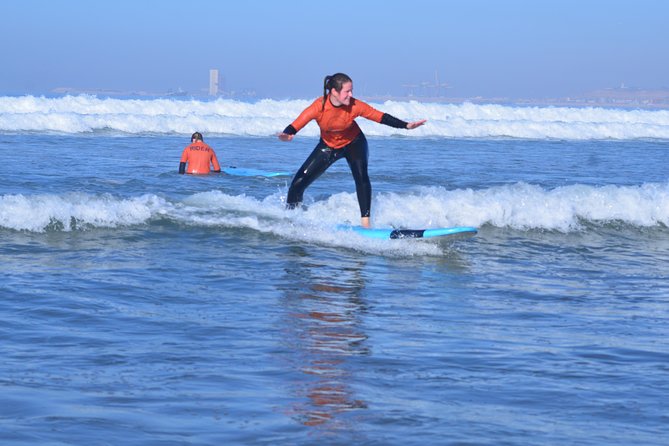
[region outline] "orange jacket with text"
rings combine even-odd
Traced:
[[[197,141],[185,147],[180,162],[187,163],[187,168],[186,172],[189,174],[208,174],[210,171],[210,164],[213,164],[214,171],[220,171],[220,166],[214,151],[209,145],[201,141]]]

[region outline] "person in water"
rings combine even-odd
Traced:
[[[322,174],[336,161],[342,158],[346,158],[354,179],[361,216],[361,226],[370,228],[371,194],[372,190],[368,172],[368,145],[365,137],[355,120],[358,116],[396,128],[405,129],[414,129],[424,124],[426,119],[408,123],[390,115],[377,110],[352,96],[353,88],[352,78],[342,73],[324,77],[323,98],[318,98],[309,106],[289,125],[278,136],[281,141],[291,141],[296,133],[314,119],[320,127],[320,140],[310,155],[297,172],[291,183],[287,197],[287,208],[295,208],[302,202],[305,189]]]
[[[208,144],[204,143],[202,133],[194,132],[191,138],[191,143],[184,150],[181,157],[179,168],[179,173],[182,174],[186,173],[191,174],[206,174],[210,173],[210,164],[213,165],[213,171],[219,173],[221,169],[215,153],[213,149]]]

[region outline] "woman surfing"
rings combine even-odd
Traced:
[[[318,98],[277,136],[283,141],[291,141],[296,133],[303,128],[312,120],[316,120],[320,130],[320,140],[312,152],[297,172],[291,183],[287,197],[287,207],[296,208],[302,202],[305,189],[322,174],[336,161],[342,158],[346,159],[351,170],[356,186],[356,192],[361,214],[361,226],[370,228],[371,194],[372,190],[368,172],[368,145],[365,136],[354,119],[361,116],[367,119],[399,129],[414,129],[424,124],[426,120],[407,122],[377,110],[364,102],[353,98],[353,83],[350,77],[342,73],[324,77],[323,98]]]

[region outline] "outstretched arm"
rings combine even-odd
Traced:
[[[384,113],[381,120],[381,123],[395,128],[406,129],[413,129],[418,127],[424,124],[427,120],[421,120],[408,123],[393,116],[387,113]]]
[[[284,130],[283,132],[278,134],[279,139],[282,141],[292,141],[292,140],[297,132],[297,131],[292,125],[288,125]]]
[[[281,141],[291,141],[296,133],[306,126],[309,122],[317,117],[322,107],[320,99],[316,99],[310,106],[303,110],[297,118],[280,133],[277,135]]]

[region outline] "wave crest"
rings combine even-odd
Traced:
[[[88,95],[52,98],[31,96],[11,97],[0,97],[0,132],[57,132],[69,134],[109,131],[125,134],[159,133],[172,134],[189,134],[195,129],[211,134],[261,137],[274,135],[288,124],[309,104],[309,100],[281,100],[265,99],[252,103],[218,98],[212,101],[173,99],[130,99],[100,98]],[[404,120],[427,119],[428,124],[410,132],[406,132],[360,119],[359,124],[368,136],[389,136],[398,135],[419,138],[496,138],[500,137],[544,139],[669,139],[669,110],[627,110],[586,107],[582,108],[558,107],[522,107],[506,105],[450,104],[388,101],[381,104],[371,104],[377,108]],[[317,137],[318,129],[312,122],[300,134]]]
[[[417,228],[463,226],[511,228],[517,230],[553,230],[565,232],[580,231],[586,227],[607,225],[615,221],[636,228],[669,227],[669,183],[649,183],[637,186],[594,186],[577,184],[548,190],[536,185],[517,183],[477,190],[467,189],[448,190],[442,187],[421,187],[410,193],[380,193],[374,197],[373,221],[376,227]],[[239,195],[229,195],[219,191],[196,193],[176,202],[150,194],[129,198],[79,193],[59,195],[0,195],[0,228],[30,232],[67,231],[131,226],[151,223],[156,220],[166,219],[186,225],[206,227],[219,226],[241,228],[281,234],[289,229],[303,232],[304,227],[323,230],[345,222],[356,223],[360,215],[354,193],[339,193],[317,201],[307,196],[308,211],[285,211],[283,197],[279,193],[260,199]]]

